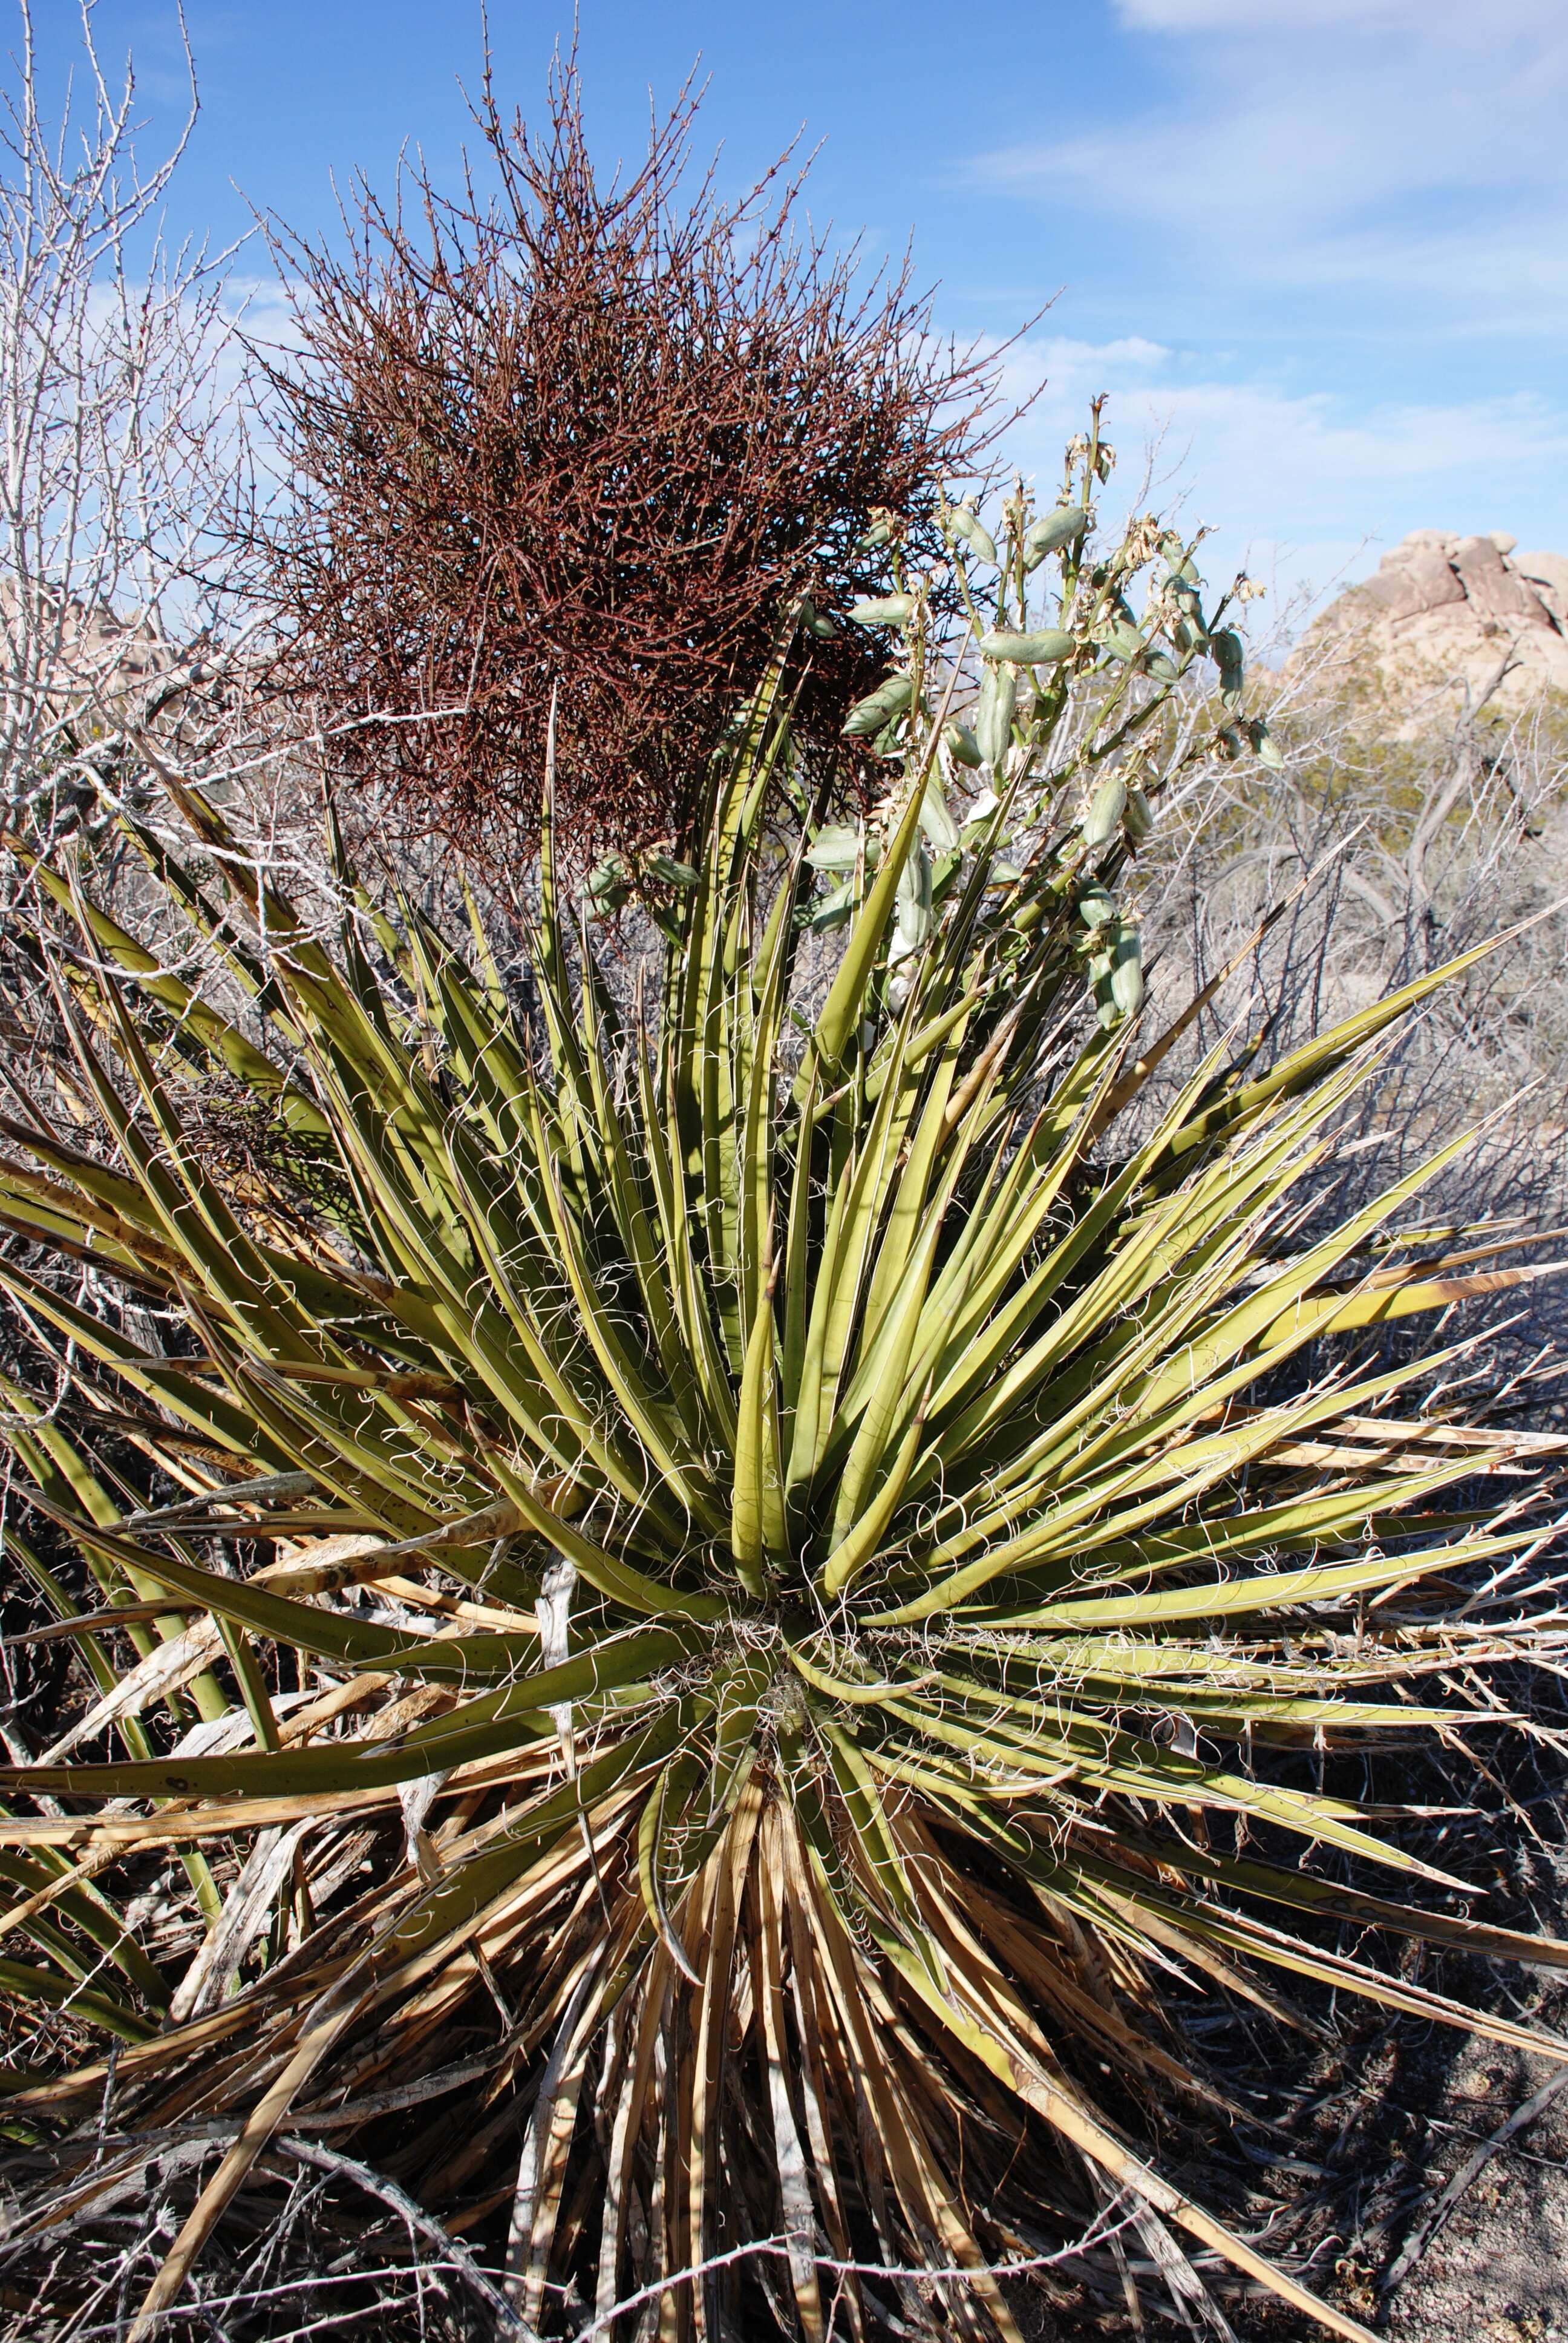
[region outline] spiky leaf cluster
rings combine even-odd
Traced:
[[[1216,636],[1178,547],[1133,647],[1106,648],[1115,564],[1086,552],[1092,447],[1078,469],[1081,524],[1010,513],[973,730],[929,689],[920,584],[899,577],[901,692],[878,729],[888,796],[862,824],[819,824],[794,790],[786,645],[724,751],[691,867],[665,874],[663,969],[633,996],[558,882],[547,824],[522,994],[405,900],[377,910],[341,867],[342,930],[330,943],[249,864],[216,806],[176,788],[191,855],[133,825],[152,870],[250,1002],[236,1021],[166,972],[63,870],[35,876],[78,940],[53,951],[76,1127],[35,1108],[5,1124],[0,1212],[27,1243],[0,1271],[34,1325],[71,1344],[80,1388],[68,1408],[12,1383],[5,1435],[34,1526],[9,1538],[73,1639],[92,1704],[10,1793],[55,1802],[0,1824],[31,1961],[6,1964],[5,1990],[116,2040],[118,2149],[94,2147],[104,2056],[18,2085],[8,2104],[76,2187],[34,2201],[35,2234],[136,2169],[136,2137],[216,2137],[211,2174],[143,2314],[147,2333],[262,2154],[311,2111],[347,2108],[347,2143],[467,2225],[499,2207],[518,2312],[543,2332],[667,2288],[660,2333],[1019,2334],[1005,2263],[1050,2249],[1116,2193],[1164,2268],[1171,2224],[1345,2334],[1359,2334],[1159,2173],[1138,2137],[1150,2113],[1226,2103],[1180,2022],[1184,1980],[1276,2013],[1301,1980],[1542,2046],[1326,1938],[1325,1921],[1559,1963],[1564,1952],[1406,1897],[1452,1882],[1292,1759],[1451,1722],[1437,1671],[1508,1646],[1447,1624],[1443,1590],[1520,1546],[1523,1525],[1454,1509],[1453,1490],[1521,1444],[1399,1410],[1412,1365],[1294,1380],[1304,1345],[1448,1302],[1501,1276],[1411,1243],[1401,1216],[1460,1143],[1325,1233],[1301,1214],[1341,1113],[1436,979],[1412,986],[1258,1073],[1214,1053],[1159,1091],[1194,1005],[1155,1031],[1117,949],[1141,740]],[[292,1217],[237,1196],[205,1163],[190,1123],[189,1060],[221,1064],[337,1166]],[[151,1850],[177,1851],[206,1930],[180,1977],[156,1963],[114,1880]],[[162,1351],[113,1294],[176,1313]],[[1048,556],[1060,582],[1046,627],[1025,588]],[[691,2282],[678,2276],[750,2237],[768,2248]],[[376,2095],[428,2099],[413,2139]],[[60,1547],[81,1556],[95,1592],[72,1595]],[[92,1272],[68,1286],[37,1252]]]

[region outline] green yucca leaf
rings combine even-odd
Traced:
[[[438,1722],[399,1735],[395,1745],[345,1753],[341,1748],[146,1761],[117,1765],[29,1768],[29,1780],[39,1789],[62,1788],[108,1796],[278,1795],[387,1786],[482,1759],[548,1732],[548,1710],[557,1703],[587,1701],[601,1691],[620,1689],[687,1657],[686,1648],[677,1637],[655,1631],[631,1635],[517,1682],[491,1699],[465,1703]],[[438,1681],[460,1676],[466,1655],[458,1646],[414,1647],[409,1665]],[[480,1682],[487,1674],[482,1651],[472,1674]]]
[[[155,2029],[150,2022],[133,2008],[100,1990],[85,1987],[77,1975],[40,1968],[0,1957],[0,1992],[17,1996],[24,2003],[34,2001],[57,2007],[68,2006],[85,2021],[124,2041],[137,2043],[146,2040]]]
[[[838,1065],[857,1023],[874,965],[883,948],[885,933],[903,870],[919,835],[920,809],[933,751],[927,746],[906,805],[879,861],[877,874],[851,929],[842,958],[817,1023],[813,1038],[817,1054],[826,1067]]]
[[[0,1991],[59,2029],[57,2070],[9,2094],[17,2114],[95,2108],[114,2037],[117,2124],[150,2139],[186,2123],[193,2061],[222,2043],[204,2108],[342,2107],[363,2077],[497,2034],[482,2122],[435,2125],[399,2153],[429,2207],[513,2204],[519,2305],[536,2328],[571,2284],[608,2319],[626,2294],[688,2271],[726,2242],[789,2236],[789,2284],[748,2297],[672,2284],[660,2333],[692,2343],[763,2317],[808,2337],[1018,2333],[995,2268],[1009,2237],[1081,2226],[1083,2167],[1340,2333],[1356,2334],[1125,2145],[1167,2089],[1218,2099],[1166,1991],[1172,1972],[1282,2023],[1315,2024],[1305,1996],[1345,1990],[1449,2025],[1460,2004],[1333,1945],[1337,1926],[1563,1965],[1564,1947],[1374,1893],[1346,1867],[1469,1892],[1462,1845],[1426,1861],[1396,1800],[1371,1807],[1335,1753],[1476,1727],[1462,1670],[1538,1648],[1527,1621],[1454,1614],[1495,1563],[1540,1545],[1551,1445],[1392,1413],[1436,1357],[1313,1369],[1308,1345],[1545,1273],[1493,1264],[1484,1231],[1375,1248],[1467,1142],[1455,1139],[1335,1224],[1307,1215],[1343,1116],[1442,977],[1424,978],[1259,1071],[1225,1051],[1156,1081],[1196,1011],[1180,1003],[1141,1058],[1126,1021],[1098,1021],[1085,954],[1131,928],[1119,820],[1078,822],[1134,785],[1052,732],[1061,699],[1009,713],[974,816],[927,808],[947,707],[929,716],[916,630],[901,769],[850,843],[845,926],[811,926],[820,843],[793,779],[788,642],[714,758],[698,831],[648,865],[666,949],[631,979],[558,860],[548,782],[518,990],[469,890],[452,942],[421,909],[365,887],[329,824],[322,905],[291,904],[251,867],[228,814],[176,781],[189,858],[129,820],[149,881],[219,972],[201,999],[75,879],[37,866],[37,952],[58,974],[43,1065],[76,1071],[0,1129],[1,1281],[70,1378],[7,1378],[8,1552],[54,1614],[80,1685],[58,1755],[0,1772],[0,1915],[40,1965],[0,1963]],[[198,1142],[214,1059],[296,1133],[276,1197],[222,1174]],[[184,1850],[186,1934],[174,1961],[150,1941],[122,1869],[149,1846]],[[852,2273],[819,2288],[819,2235],[834,2262],[963,2270],[886,2300]],[[1079,508],[1015,528],[1003,581],[1086,535]],[[287,1825],[298,1865],[251,1911],[246,1857]],[[1121,667],[1088,679],[1125,736],[1149,684]],[[1040,634],[1004,581],[1000,634]],[[204,2194],[179,2252],[198,2251],[217,2199]],[[1514,2020],[1482,2019],[1499,2040],[1552,2046]],[[1102,2063],[1119,2077],[1115,2124],[1097,2106]]]

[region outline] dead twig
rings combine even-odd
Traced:
[[[1474,2151],[1412,2233],[1382,2282],[1380,2289],[1385,2296],[1393,2292],[1415,2267],[1459,2203],[1493,2156],[1543,2113],[1568,2084],[1567,2066],[1557,2072],[1532,2098],[1523,2104]]]

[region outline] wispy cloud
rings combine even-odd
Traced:
[[[1117,15],[1130,35],[1152,35],[1166,97],[1135,114],[1109,114],[1074,136],[1001,146],[971,158],[974,174],[997,188],[1093,206],[1158,233],[1215,290],[1225,280],[1399,293],[1407,319],[1429,332],[1473,327],[1556,337],[1563,332],[1568,189],[1568,11],[1559,0],[1116,0]]]
[[[1424,24],[1469,12],[1474,0],[1114,0],[1115,14],[1125,23],[1143,28],[1176,31],[1223,29],[1242,34],[1270,34],[1286,27],[1349,24],[1361,26],[1388,24]],[[1515,13],[1545,20],[1553,14],[1553,0],[1540,0],[1538,6],[1523,0]]]
[[[1245,560],[1296,587],[1364,570],[1409,528],[1509,528],[1536,543],[1568,543],[1568,55],[1566,0],[1105,0],[1131,71],[1091,85],[1066,133],[994,145],[967,160],[970,181],[1049,221],[1065,253],[1083,256],[1055,316],[1080,335],[1037,339],[1016,363],[1049,374],[1050,384],[1019,443],[1021,458],[1053,472],[1059,437],[1078,427],[1089,392],[1109,388],[1128,495],[1145,467],[1217,532],[1214,564]]]
[[[1218,378],[1196,357],[1135,336],[1099,343],[1060,336],[1031,340],[1009,355],[1008,388],[1017,397],[1045,386],[1009,451],[1020,467],[1046,484],[1054,477],[1063,440],[1083,424],[1089,397],[1102,389],[1111,394],[1106,426],[1121,454],[1112,496],[1137,506],[1147,502],[1213,531],[1212,574],[1244,565],[1291,592],[1321,591],[1374,565],[1382,550],[1413,526],[1526,528],[1535,483],[1543,469],[1560,472],[1568,462],[1568,418],[1537,396],[1517,394],[1452,402],[1377,401],[1359,407],[1329,393],[1293,394],[1258,380]]]

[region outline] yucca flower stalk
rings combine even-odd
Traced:
[[[55,2073],[9,2076],[6,2116],[54,2165],[23,2198],[23,2242],[144,2186],[150,2144],[204,2181],[132,2331],[151,2335],[236,2196],[311,2152],[312,2121],[438,2222],[506,2230],[506,2300],[469,2265],[500,2332],[1018,2336],[1027,2275],[1112,2203],[1177,2289],[1195,2289],[1173,2231],[1347,2337],[1363,2334],[1161,2173],[1147,2144],[1161,2109],[1201,2125],[1236,2112],[1181,2023],[1189,1986],[1298,2023],[1302,1982],[1561,2056],[1563,2046],[1332,1945],[1334,1925],[1562,1966],[1568,1947],[1487,1926],[1430,1891],[1471,1891],[1403,1846],[1397,1812],[1318,1787],[1293,1756],[1452,1728],[1452,1671],[1529,1653],[1530,1634],[1455,1598],[1543,1535],[1534,1479],[1490,1480],[1533,1445],[1402,1402],[1434,1358],[1292,1370],[1307,1345],[1504,1284],[1484,1232],[1424,1243],[1411,1208],[1465,1137],[1335,1225],[1312,1212],[1341,1118],[1439,979],[1416,982],[1260,1072],[1221,1049],[1171,1076],[1197,1004],[1151,1006],[1119,888],[1171,769],[1145,752],[1213,657],[1221,739],[1237,745],[1241,644],[1204,616],[1191,553],[1146,527],[1097,565],[1089,531],[1098,422],[1054,515],[1010,507],[1001,549],[964,507],[950,531],[986,677],[970,724],[929,687],[923,584],[902,574],[867,618],[900,642],[889,686],[848,728],[879,754],[887,794],[862,822],[819,825],[792,779],[789,643],[734,727],[696,840],[644,873],[668,949],[628,992],[542,849],[524,986],[508,993],[478,928],[461,950],[408,900],[372,901],[330,840],[343,920],[331,942],[254,867],[216,805],[170,780],[191,848],[125,815],[159,888],[249,1004],[229,1015],[173,975],[64,869],[37,868],[40,955],[53,971],[59,1112],[35,1089],[3,1124],[1,1278],[75,1364],[68,1405],[15,1378],[3,1393],[14,1472],[9,1551],[59,1616],[90,1697],[53,1751],[6,1773],[5,1992],[101,2037]],[[325,1170],[288,1200],[232,1189],[198,1144],[205,1068],[244,1082]],[[202,1922],[181,1975],[160,1965],[128,1906],[153,1856]],[[1158,556],[1168,568],[1138,620],[1126,595]],[[178,1321],[167,1352],[149,1346],[149,1305]],[[1043,618],[1026,598],[1048,558],[1057,592]]]

